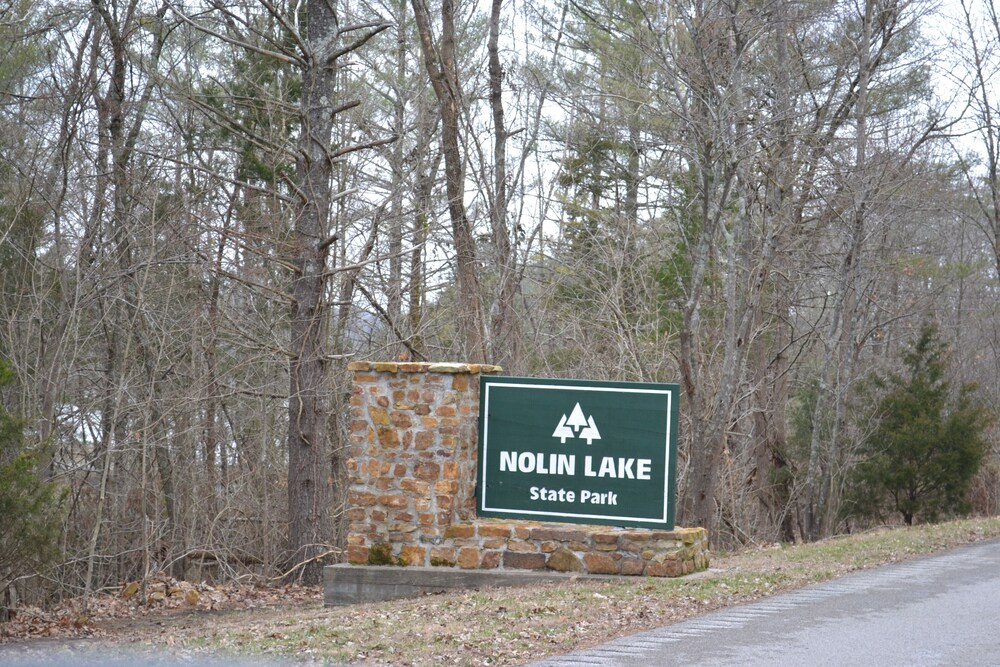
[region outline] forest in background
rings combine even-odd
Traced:
[[[1000,21],[992,0],[939,3],[905,0],[492,0],[489,4],[462,0],[0,0],[0,356],[11,370],[2,405],[25,424],[14,455],[25,450],[62,499],[56,564],[20,588],[77,596],[164,570],[180,576],[317,576],[319,564],[336,560],[344,481],[343,450],[350,359],[487,362],[518,375],[680,383],[682,392],[678,472],[679,524],[708,526],[716,546],[817,539],[867,525],[850,514],[850,482],[878,425],[873,373],[893,373],[928,323],[950,347],[946,374],[955,387],[978,384],[978,401],[996,406],[1000,368]],[[976,512],[1000,513],[1000,440],[993,444],[967,498]],[[0,562],[0,582],[34,574],[21,562]]]

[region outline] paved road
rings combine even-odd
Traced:
[[[580,651],[534,663],[534,667],[564,667],[568,665],[631,666],[709,665],[718,667],[871,665],[899,667],[1000,665],[1000,541],[991,541],[899,565],[886,566],[755,603],[736,607],[663,628],[626,637],[586,651]]]

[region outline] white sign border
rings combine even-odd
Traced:
[[[670,460],[670,447],[673,389],[651,389],[622,387],[524,383],[496,381],[491,378],[484,380],[483,387],[485,396],[481,396],[483,414],[482,439],[482,459],[480,463],[482,474],[480,497],[480,511],[537,516],[570,517],[581,519],[621,520],[663,526],[668,530],[674,527],[666,527],[669,502]],[[558,390],[653,394],[663,394],[667,397],[665,452],[665,471],[664,478],[662,518],[630,517],[614,515],[580,514],[576,513],[487,507],[487,475],[489,415],[490,385],[507,388],[554,389]]]

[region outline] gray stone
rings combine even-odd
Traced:
[[[464,570],[439,567],[416,567],[364,566],[340,564],[324,567],[325,606],[333,606],[394,599],[464,589],[513,586],[572,581],[583,578],[595,580],[620,579],[616,577],[532,571]]]

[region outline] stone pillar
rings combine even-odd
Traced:
[[[455,548],[444,544],[445,531],[454,523],[474,521],[480,374],[500,372],[500,367],[457,363],[376,363],[352,362],[347,368],[354,373],[350,406],[350,439],[347,466],[349,476],[347,561],[354,563],[423,565],[455,563]]]

